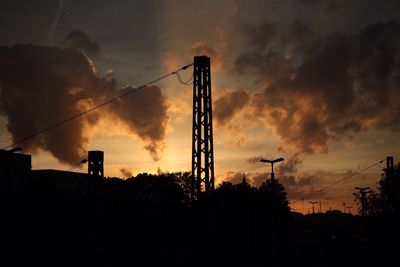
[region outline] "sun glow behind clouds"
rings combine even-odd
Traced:
[[[398,17],[394,8],[379,4],[371,13],[367,3],[355,8],[347,9],[346,16],[341,16],[343,8],[331,13],[324,7],[327,2],[317,0],[315,6],[306,6],[297,1],[280,4],[275,1],[189,1],[183,5],[175,1],[168,1],[157,6],[151,6],[151,15],[141,10],[127,10],[126,13],[132,13],[135,25],[131,25],[132,17],[115,16],[113,22],[99,28],[95,17],[66,21],[62,15],[53,37],[62,41],[70,30],[68,25],[83,25],[89,36],[102,47],[100,56],[93,59],[100,75],[109,80],[113,77],[122,83],[132,83],[139,77],[144,81],[173,70],[192,61],[194,55],[203,54],[211,55],[214,110],[218,110],[226,101],[228,109],[224,109],[220,118],[214,112],[214,136],[216,172],[218,179],[226,177],[226,172],[262,172],[256,167],[247,163],[248,158],[260,156],[274,156],[280,154],[287,159],[300,150],[304,150],[306,155],[296,177],[306,174],[322,173],[327,181],[336,177],[327,173],[343,174],[348,170],[378,160],[399,150],[398,132],[390,132],[390,126],[399,128],[392,109],[385,109],[378,118],[363,121],[365,117],[374,116],[371,107],[388,100],[393,100],[387,107],[399,103],[397,90],[386,90],[385,83],[376,83],[384,89],[375,94],[370,89],[371,96],[346,107],[352,112],[345,112],[347,100],[354,99],[350,89],[344,94],[341,88],[353,89],[357,97],[363,94],[363,86],[381,76],[373,74],[374,69],[382,65],[386,55],[373,48],[391,34],[383,35],[375,41],[368,36],[368,24],[376,34],[381,30],[396,33]],[[154,161],[143,147],[147,144],[138,137],[138,132],[131,132],[127,124],[104,113],[100,121],[92,127],[85,126],[83,135],[89,138],[88,149],[105,150],[105,173],[110,176],[122,176],[121,168],[135,174],[139,172],[157,172],[158,168],[165,171],[186,171],[190,169],[191,153],[191,139],[192,87],[180,85],[174,76],[159,84],[168,107],[162,139],[166,146],[159,161]],[[51,168],[66,169],[69,167],[59,163],[48,153],[39,151],[34,157],[34,168]],[[335,72],[328,68],[340,63],[337,70],[349,70],[345,63],[350,59],[355,62],[363,58],[363,64],[351,64],[350,87],[345,84],[347,72]],[[5,120],[2,116],[0,143],[6,145],[10,142]],[[76,110],[84,110],[93,105],[93,99],[84,98],[75,105]],[[81,85],[67,89],[68,96],[75,97],[86,92]],[[352,200],[351,189],[344,195],[339,189],[331,193],[341,198],[347,197],[346,203]],[[10,40],[24,40],[24,44],[34,41],[7,36],[5,43],[11,47]],[[352,49],[353,46],[375,52],[367,53],[369,57],[357,56],[363,49]],[[131,98],[120,111],[123,116],[134,100]],[[192,70],[188,70],[181,75],[185,81],[190,77]],[[387,45],[395,50],[397,42],[386,42],[381,48]],[[393,82],[396,76],[393,71],[385,82]],[[399,57],[390,55],[388,64]],[[372,175],[364,179],[369,182],[375,181]],[[333,76],[338,73],[345,76],[337,78]],[[341,46],[343,40],[351,45]],[[101,2],[92,9],[102,7]],[[362,123],[354,124],[356,118]],[[133,116],[124,121],[133,121]],[[344,29],[343,24],[352,26]],[[106,73],[112,67],[113,73]],[[396,22],[385,23],[391,19]],[[271,88],[274,83],[279,86]],[[108,8],[104,14],[109,14]]]

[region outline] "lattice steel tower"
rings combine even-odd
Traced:
[[[211,75],[210,64],[210,58],[206,56],[194,56],[193,79],[193,121],[192,144],[192,197],[198,199],[203,191],[206,192],[210,192],[214,190],[214,161],[213,138],[212,115]]]

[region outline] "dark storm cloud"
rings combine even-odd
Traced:
[[[272,23],[267,22],[258,26],[252,25],[243,25],[243,31],[248,39],[248,44],[247,51],[238,56],[235,63],[235,71],[240,74],[242,74],[247,71],[247,68],[251,66],[253,70],[261,69],[265,69],[267,67],[264,63],[269,61],[274,55],[271,50],[266,52],[265,49],[276,36],[276,25]]]
[[[241,110],[249,103],[250,97],[248,93],[242,90],[236,91],[230,91],[226,93],[214,101],[214,115],[216,120],[220,125],[224,125],[227,122],[232,119],[235,114]]]
[[[289,157],[290,158],[286,160],[279,165],[277,169],[280,174],[289,174],[296,173],[298,169],[298,166],[301,165],[302,162],[300,158],[299,157],[299,153],[295,153]]]
[[[267,22],[265,22],[264,24],[258,25],[247,24],[243,25],[243,32],[249,37],[248,41],[248,45],[252,46],[257,49],[260,50],[264,49],[267,44],[277,35],[277,25],[273,23]]]
[[[325,14],[331,14],[350,6],[358,5],[362,4],[362,1],[352,0],[354,1],[340,0],[297,0],[296,2],[299,4],[308,8],[317,8],[320,10]]]
[[[83,53],[79,50],[71,48],[42,47],[31,45],[16,45],[12,47],[0,47],[0,111],[8,120],[8,129],[14,141],[24,138],[62,120],[85,110],[110,98],[125,92],[131,88],[117,90],[114,82],[97,77],[93,69],[93,65]],[[60,162],[74,164],[85,155],[89,140],[91,128],[96,125],[103,116],[127,125],[130,131],[142,138],[154,159],[158,158],[163,145],[167,115],[167,105],[159,87],[149,86],[142,90],[119,101],[71,121],[66,124],[27,141],[22,144],[25,150],[34,152],[39,149],[51,152]]]
[[[316,6],[314,5],[319,4],[323,2],[327,2],[327,0],[298,0],[298,3],[308,6]]]
[[[298,170],[302,163],[302,161],[300,158],[300,153],[295,153],[277,167],[277,177],[279,182],[283,184],[288,193],[288,196],[292,199],[301,199],[312,192],[314,192],[320,187],[322,180],[321,176],[316,173],[299,173]],[[321,196],[324,194],[320,194],[317,196]]]
[[[238,74],[249,74],[258,76],[257,82],[265,82],[269,83],[279,78],[286,79],[294,74],[296,65],[303,55],[307,55],[315,51],[320,44],[320,38],[316,36],[310,25],[299,21],[295,21],[287,25],[279,25],[275,23],[266,22],[256,26],[245,25],[243,28],[244,34],[248,39],[248,45],[243,52],[236,59],[234,69]]]
[[[290,199],[294,199],[298,200],[303,198],[312,193],[317,191],[320,187],[322,179],[321,177],[315,174],[305,174],[301,175],[279,175],[278,181],[284,186]],[[325,196],[325,191],[317,194],[313,195],[313,197],[321,197]]]
[[[74,30],[76,31],[71,31],[65,38],[62,43],[63,48],[64,47],[71,48],[75,48],[83,50],[88,56],[95,56],[99,54],[100,52],[100,47],[98,42],[90,39],[90,37],[84,32],[80,30]]]
[[[328,141],[337,139],[354,132],[359,132],[371,128],[400,130],[400,96],[398,92],[400,84],[400,25],[394,21],[369,25],[355,34],[334,33],[322,37],[313,35],[311,29],[304,28],[301,38],[294,38],[284,46],[280,45],[283,34],[267,41],[254,34],[250,34],[250,41],[259,42],[262,46],[256,44],[237,58],[235,68],[238,73],[256,73],[257,83],[266,84],[265,90],[252,96],[250,102],[250,114],[261,116],[270,124],[274,125],[278,134],[285,142],[293,145],[301,152],[328,152]]]
[[[246,161],[251,164],[259,163],[262,158],[263,160],[263,157],[253,157],[251,158],[250,158]]]

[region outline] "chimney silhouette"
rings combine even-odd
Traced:
[[[88,175],[93,178],[102,180],[104,177],[104,152],[102,151],[89,151],[88,154]]]
[[[104,173],[104,152],[102,151],[89,151],[88,154],[88,194],[92,196],[98,195],[101,192],[103,183]]]

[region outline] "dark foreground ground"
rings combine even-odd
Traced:
[[[399,255],[398,225],[396,218],[363,218],[337,212],[304,216],[295,212],[284,218],[270,213],[265,214],[257,207],[216,208],[209,205],[186,207],[166,203],[163,207],[159,201],[152,203],[129,202],[123,199],[102,198],[94,200],[59,197],[36,197],[26,198],[3,202],[1,238],[2,255],[0,266],[40,266],[44,265],[61,266],[217,266],[400,266]]]

